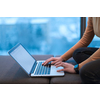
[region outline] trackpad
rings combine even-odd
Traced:
[[[64,72],[63,71],[59,72],[57,72],[57,70],[62,69],[64,68],[62,67],[55,68],[57,67],[55,66],[51,66],[51,70],[50,74],[53,75],[64,75]]]

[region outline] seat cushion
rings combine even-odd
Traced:
[[[61,77],[52,77],[50,83],[53,84],[80,84],[81,83],[81,79],[79,75],[80,74],[75,74],[65,73],[65,76]]]

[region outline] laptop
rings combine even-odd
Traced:
[[[30,77],[40,77],[44,76],[42,77],[49,76],[64,76],[64,72],[63,71],[59,72],[56,71],[63,68],[64,67],[60,67],[56,68],[56,66],[54,66],[49,63],[45,66],[42,66],[42,63],[45,61],[42,60],[36,61],[34,57],[32,56],[31,55],[20,42],[19,44],[18,44],[9,51],[8,53],[21,67]]]

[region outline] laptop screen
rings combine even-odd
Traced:
[[[34,63],[35,63],[35,59],[29,54],[21,44],[20,44],[15,47],[10,51],[9,52],[9,53],[20,65],[29,75],[30,73],[32,68]]]

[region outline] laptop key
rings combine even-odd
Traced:
[[[35,74],[36,76],[39,72],[40,68],[40,64],[38,62],[37,68],[35,72]]]
[[[44,69],[43,74],[45,74],[46,70],[46,66],[44,66]]]
[[[40,66],[40,70],[38,74],[41,75],[44,68],[44,66]]]
[[[51,67],[49,65],[48,68],[47,74],[50,74],[50,71]]]

